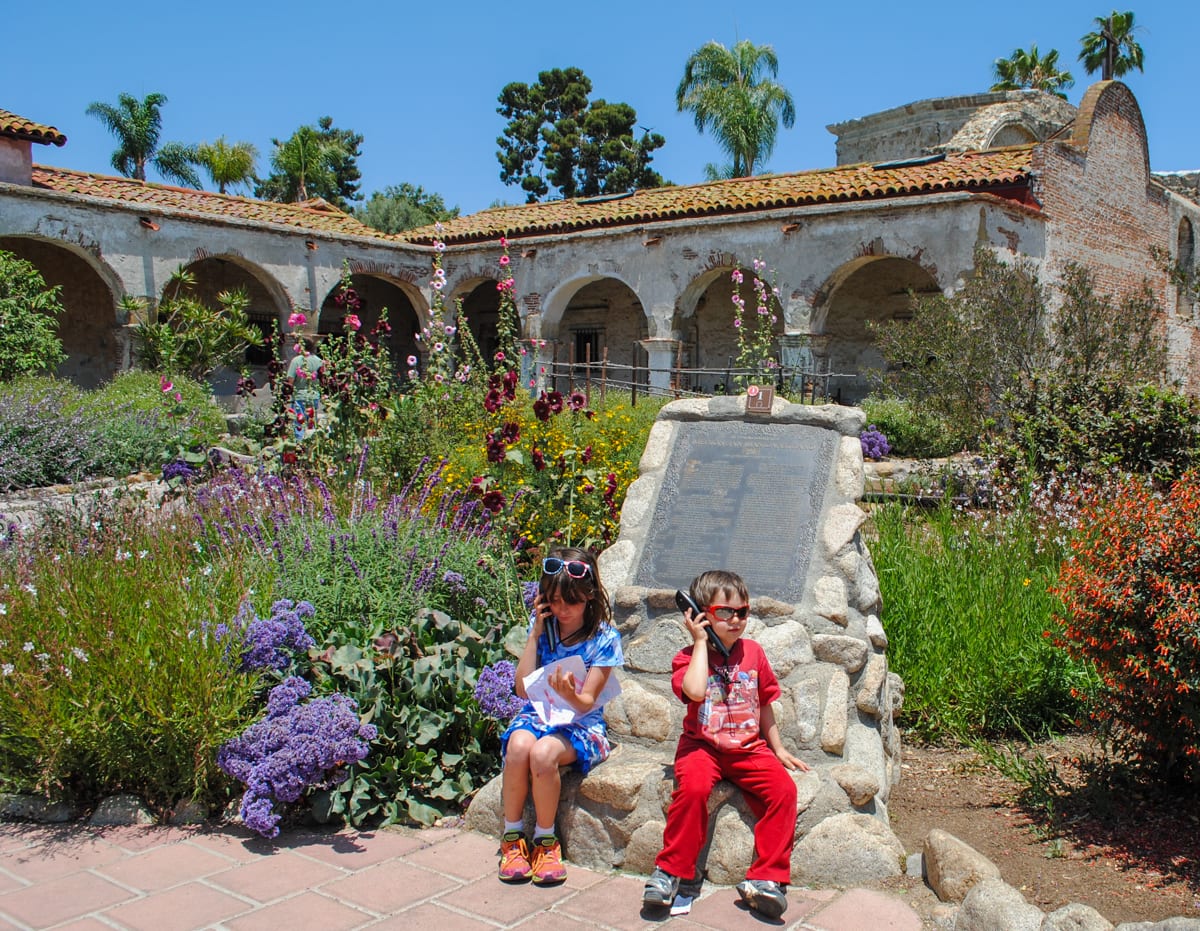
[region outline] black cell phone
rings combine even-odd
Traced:
[[[688,593],[678,589],[674,598],[680,611],[686,615],[687,611],[691,610],[697,619],[705,614]],[[725,659],[729,658],[730,652],[713,629],[710,624],[705,629],[710,643]]]

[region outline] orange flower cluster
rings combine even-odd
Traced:
[[[1072,545],[1073,555],[1063,563],[1055,591],[1063,605],[1060,647],[1094,665],[1105,686],[1091,711],[1094,720],[1110,730],[1117,746],[1130,752],[1140,762],[1188,778],[1200,778],[1200,472],[1192,470],[1164,492],[1156,491],[1145,479],[1133,478],[1094,494],[1083,510],[1080,531]]]

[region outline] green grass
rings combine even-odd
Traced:
[[[1053,645],[1055,597],[1048,591],[1058,572],[1058,558],[1053,551],[1039,550],[1037,533],[1024,511],[970,517],[945,504],[933,511],[910,510],[890,504],[872,514],[877,538],[870,543],[884,601],[884,624],[889,636],[889,664],[906,682],[902,725],[917,739],[936,740],[1051,733],[1070,726],[1080,711],[1071,689],[1086,691],[1092,687],[1092,674]]]

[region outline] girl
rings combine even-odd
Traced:
[[[559,766],[573,765],[585,773],[608,756],[610,748],[601,706],[597,701],[614,668],[624,664],[620,636],[610,624],[610,600],[600,581],[595,560],[586,550],[560,547],[544,559],[527,640],[515,673],[515,691],[519,697],[529,699],[522,680],[540,667],[573,655],[581,658],[588,672],[580,683],[572,673],[558,670],[549,676],[548,684],[577,714],[571,723],[552,727],[543,722],[529,701],[501,736],[503,763],[502,791],[504,820],[499,877],[503,882],[519,882],[531,878],[535,884],[558,884],[566,879],[555,823],[561,788]],[[531,783],[536,820],[531,857],[524,831],[524,810]]]

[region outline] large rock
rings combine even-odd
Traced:
[[[796,846],[791,860],[794,881],[820,886],[850,886],[878,881],[902,875],[905,852],[900,842],[886,825],[870,815],[842,813],[821,820]]]
[[[991,861],[964,842],[941,829],[931,829],[925,838],[923,862],[926,880],[940,900],[944,902],[961,902],[975,885],[985,879],[1000,879],[1000,871]]]
[[[1038,908],[1026,902],[1018,891],[999,879],[989,878],[981,881],[972,888],[963,901],[956,916],[954,931],[1040,931],[1045,916]]]
[[[1078,903],[1071,903],[1045,916],[1040,931],[1113,931],[1113,925],[1098,912],[1089,906]]]

